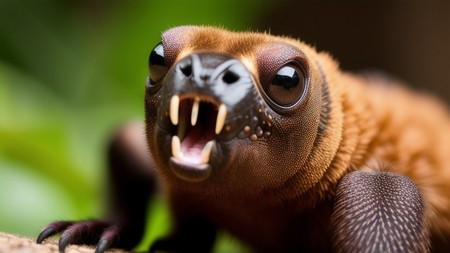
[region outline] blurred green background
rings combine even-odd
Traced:
[[[147,61],[149,52],[159,41],[160,34],[165,30],[177,25],[196,24],[217,25],[240,30],[250,28],[257,14],[262,12],[266,6],[263,1],[242,1],[236,0],[206,1],[101,1],[28,1],[0,0],[0,231],[36,236],[43,226],[56,219],[79,219],[102,216],[105,200],[105,152],[108,139],[114,129],[127,120],[143,119],[143,100],[144,84],[147,73]],[[155,215],[160,215],[151,225],[151,231],[141,248],[145,249],[152,238],[166,230],[168,219],[163,205],[159,204]]]
[[[121,123],[131,120],[143,120],[143,94],[149,52],[158,41],[162,31],[177,25],[198,24],[223,26],[235,30],[256,30],[299,37],[321,50],[330,51],[341,63],[342,68],[350,70],[381,69],[405,80],[416,88],[437,94],[450,102],[450,1],[409,1],[395,0],[363,1],[341,0],[285,0],[281,1],[259,0],[177,0],[120,1],[94,0],[0,0],[0,231],[35,236],[44,225],[56,219],[78,219],[101,217],[105,206],[105,151],[109,136]],[[152,240],[166,231],[170,220],[162,201],[158,201],[145,239],[138,249],[145,250]],[[233,245],[222,240],[215,252],[233,252],[237,250]]]

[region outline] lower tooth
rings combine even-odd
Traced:
[[[182,154],[181,151],[181,143],[179,138],[176,135],[172,137],[172,141],[171,145],[172,149],[172,156],[178,159],[181,159]]]
[[[204,163],[208,163],[211,155],[212,149],[214,145],[215,141],[213,139],[206,144],[201,153],[201,162]]]

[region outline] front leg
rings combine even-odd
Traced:
[[[427,215],[424,200],[417,186],[408,177],[388,172],[353,172],[343,178],[338,188],[333,214],[331,220],[334,245],[336,252],[430,252],[430,244],[427,220]]]
[[[154,166],[145,144],[144,125],[140,123],[134,123],[125,126],[119,131],[111,143],[108,154],[109,170],[110,196],[110,205],[108,209],[109,214],[105,220],[61,221],[54,222],[46,226],[41,232],[37,239],[37,243],[41,243],[47,238],[58,233],[62,233],[59,242],[59,249],[62,253],[69,244],[82,244],[97,245],[96,252],[101,253],[111,247],[116,247],[129,249],[135,246],[140,240],[143,234],[149,199],[155,188],[155,179],[153,175],[153,168]]]

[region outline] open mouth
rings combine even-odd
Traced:
[[[177,126],[176,134],[172,136],[172,158],[176,163],[181,165],[199,169],[209,163],[212,152],[216,143],[215,138],[222,130],[224,126],[227,113],[226,104],[219,104],[210,98],[196,95],[190,96],[183,96],[173,95],[170,101],[170,119],[173,125]]]

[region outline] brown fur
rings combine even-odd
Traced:
[[[166,183],[166,189],[176,215],[181,215],[187,210],[203,213],[213,221],[253,246],[259,251],[282,252],[279,245],[290,245],[285,239],[296,235],[295,240],[315,241],[309,250],[326,250],[330,248],[326,233],[336,187],[344,175],[355,170],[385,170],[406,175],[418,185],[427,204],[433,236],[450,232],[450,120],[448,111],[444,105],[430,96],[411,91],[396,83],[383,78],[371,78],[353,75],[339,70],[337,63],[326,53],[319,53],[309,46],[297,40],[256,33],[235,33],[220,29],[207,27],[183,27],[170,30],[162,36],[167,45],[165,52],[167,61],[172,64],[188,54],[201,51],[225,53],[241,60],[252,74],[257,85],[262,75],[258,62],[263,57],[277,57],[277,48],[284,43],[300,49],[306,56],[312,73],[308,102],[293,115],[286,117],[278,115],[269,109],[267,114],[273,117],[273,134],[268,138],[255,141],[246,140],[237,144],[231,152],[228,167],[216,173],[214,178],[195,184],[182,181],[171,174],[155,140],[154,123],[156,115],[147,115],[148,141],[159,172]],[[317,146],[312,145],[317,137],[317,127],[319,120],[318,109],[323,102],[319,95],[323,84],[328,85],[331,108],[327,127]],[[157,106],[157,101],[147,95],[146,101],[152,106]],[[321,78],[323,72],[326,81]]]

